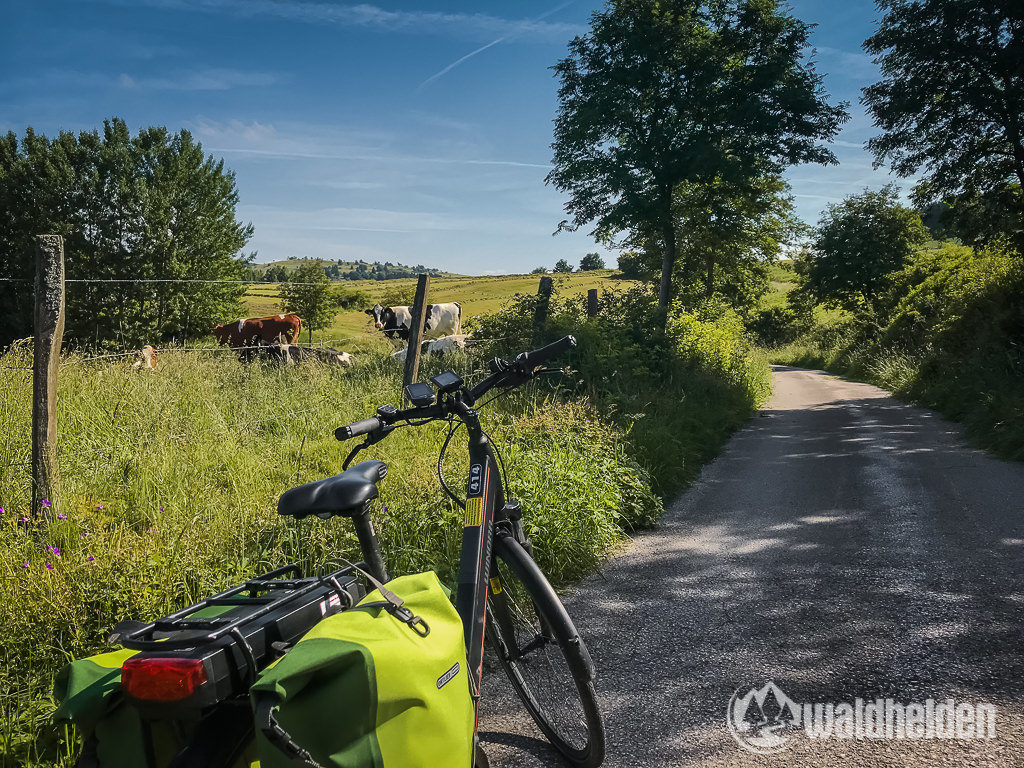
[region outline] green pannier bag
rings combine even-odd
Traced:
[[[53,716],[54,722],[73,724],[92,743],[98,763],[105,768],[135,768],[145,763],[141,721],[135,709],[125,703],[120,695],[122,663],[138,652],[125,649],[76,660],[64,666],[55,678],[54,695],[60,704]]]
[[[123,663],[138,651],[123,649],[76,660],[64,666],[55,679],[54,696],[60,704],[52,716],[55,723],[74,725],[84,739],[83,753],[91,757],[81,765],[103,768],[139,768],[147,764],[143,723],[136,709],[124,700],[121,694],[121,671]],[[154,755],[158,765],[166,765],[181,748],[180,734],[169,721],[151,720],[148,728]],[[233,767],[256,766],[254,750],[251,744]]]
[[[475,711],[470,691],[462,622],[433,571],[395,579],[369,594],[353,608],[322,620],[283,656],[265,669],[251,689],[257,729],[257,746],[262,768],[294,768],[298,766],[328,766],[332,768],[471,768]]]

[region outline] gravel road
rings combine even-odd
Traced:
[[[774,766],[888,767],[1024,766],[1024,465],[1001,462],[965,445],[956,427],[932,412],[903,405],[882,390],[811,371],[776,366],[773,398],[666,514],[662,527],[635,537],[623,553],[566,599],[599,667],[597,688],[609,728],[607,766]],[[809,739],[800,729],[785,729],[789,740],[778,754],[758,755],[741,748],[726,727],[726,711],[733,693],[764,687],[770,681],[797,703],[892,699],[903,704],[931,699],[996,705],[996,737],[989,739]],[[562,766],[496,668],[486,681],[481,733],[492,766]]]

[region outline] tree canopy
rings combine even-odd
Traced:
[[[145,128],[133,137],[122,119],[105,120],[102,132],[62,133],[52,139],[28,129],[21,140],[12,131],[0,140],[0,277],[31,281],[34,275],[34,235],[60,234],[64,237],[67,279],[107,281],[67,284],[65,336],[80,342],[152,343],[163,338],[202,335],[222,320],[238,316],[244,287],[229,283],[184,281],[233,281],[243,278],[246,261],[238,255],[252,234],[252,226],[239,223],[234,216],[238,198],[234,175],[220,161],[206,155],[186,130],[174,134],[162,127]],[[30,334],[32,327],[32,290],[0,290],[0,342]]]
[[[587,253],[580,261],[579,269],[582,271],[587,271],[599,269],[604,269],[606,265],[599,253]]]
[[[568,56],[553,67],[561,83],[554,141],[554,166],[546,181],[570,195],[561,229],[575,229],[594,222],[593,235],[608,243],[624,232],[643,230],[660,235],[663,249],[659,302],[665,307],[671,298],[671,277],[677,254],[673,207],[674,191],[681,183],[702,184],[719,178],[730,181],[773,175],[788,165],[805,162],[835,163],[835,155],[819,142],[833,137],[847,117],[845,106],[828,104],[820,76],[804,55],[810,26],[785,12],[776,0],[724,0],[716,3],[693,0],[616,0],[592,15],[590,33],[571,40]]]
[[[768,266],[777,259],[782,243],[805,226],[794,215],[789,187],[781,177],[771,176],[730,182],[720,178],[707,183],[679,185],[674,196],[674,213],[680,223],[679,249],[681,257],[678,269],[681,298],[691,305],[702,298],[710,299],[716,292],[724,296],[733,307],[743,311],[751,309],[769,288]]]
[[[298,315],[309,335],[309,342],[312,343],[312,331],[327,328],[337,314],[339,299],[335,294],[320,262],[310,261],[301,264],[291,275],[289,281],[282,284],[279,291],[283,311]]]
[[[556,273],[569,273],[573,272],[573,268],[571,264],[565,259],[559,259],[555,264],[553,270]]]
[[[885,283],[886,275],[905,266],[917,247],[929,238],[918,212],[900,205],[895,186],[889,185],[877,192],[866,190],[862,194],[851,195],[838,204],[830,204],[818,223],[812,252],[801,266],[804,276],[804,289],[820,301],[830,302],[854,310],[867,306],[873,308]]]
[[[1024,212],[1024,113],[1024,5],[1018,0],[987,0],[981,3],[952,0],[877,0],[883,15],[878,30],[863,45],[881,67],[882,80],[864,89],[862,100],[883,133],[868,142],[879,163],[888,162],[902,177],[923,174],[928,183],[920,188],[919,202],[943,200],[951,205],[950,216],[969,239],[991,240],[997,229],[1010,228],[1008,234],[1021,249]]]

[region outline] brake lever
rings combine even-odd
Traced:
[[[364,441],[353,448],[346,458],[342,467],[343,471],[347,470],[351,462],[359,452],[381,441],[397,428],[396,425],[385,425],[380,429],[373,432],[369,433]]]

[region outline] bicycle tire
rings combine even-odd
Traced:
[[[605,751],[604,725],[593,685],[593,664],[564,607],[540,569],[519,543],[509,536],[496,538],[491,584],[494,592],[488,599],[488,636],[501,665],[528,712],[552,744],[574,768],[596,768],[603,762]]]

